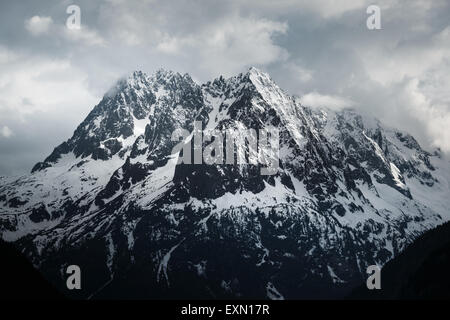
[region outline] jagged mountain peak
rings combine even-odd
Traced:
[[[271,78],[269,74],[255,67],[250,67],[247,72],[238,76],[245,81],[248,81],[255,92],[259,93],[264,100],[268,103],[274,105],[285,105],[282,107],[287,107],[291,102],[295,101],[292,96],[278,86],[276,82]]]
[[[146,273],[151,289],[142,291],[168,295],[178,288],[201,297],[248,297],[254,295],[296,297],[307,296],[308,290],[317,286],[346,288],[365,274],[365,266],[372,264],[383,264],[399,252],[420,233],[450,218],[448,213],[450,169],[447,161],[423,151],[413,137],[388,128],[379,122],[351,110],[335,111],[304,106],[277,86],[269,75],[252,67],[246,72],[227,79],[221,77],[199,86],[189,76],[161,69],[149,76],[139,71],[132,73],[107,94],[78,127],[73,136],[33,169],[33,173],[18,180],[3,179],[0,188],[0,234],[5,239],[19,241],[27,254],[45,270],[55,270],[65,264],[68,254],[104,283],[87,283],[86,292],[98,292],[98,287],[118,297],[123,292],[120,280]],[[181,128],[192,133],[194,120],[202,122],[206,129],[260,129],[270,125],[279,129],[279,152],[274,173],[266,176],[259,173],[262,164],[178,163],[181,153],[172,153],[177,141],[172,141],[172,133]],[[59,279],[60,271],[48,276]],[[94,260],[98,270],[89,270]]]
[[[252,81],[263,82],[267,84],[275,84],[275,82],[273,81],[268,73],[261,70],[255,67],[250,67],[246,73],[245,75],[249,77]]]
[[[189,74],[185,73],[186,74],[182,74],[179,72],[168,69],[163,68],[159,68],[151,75],[158,79],[168,79],[174,77],[182,78],[183,77],[190,77]]]
[[[148,75],[141,71],[132,71],[129,75],[121,77],[106,93],[103,98],[109,98],[109,99],[113,98],[127,90],[133,89],[137,90],[144,87],[148,86],[150,83],[150,79]]]
[[[226,78],[221,75],[213,80],[203,84],[207,86],[210,84],[222,84],[226,83],[232,86],[237,86],[243,83],[254,83],[252,81],[261,82],[261,79],[265,79],[267,84],[276,85],[274,81],[270,77],[268,73],[264,72],[257,68],[252,66],[248,68],[246,72],[239,73],[239,74]]]
[[[260,74],[269,75],[265,72],[264,72],[258,68],[254,66],[250,66],[248,69],[247,73],[252,74]]]
[[[150,75],[140,70],[135,70],[128,75],[121,78],[109,89],[105,95],[105,98],[114,98],[123,94],[133,94],[134,92],[149,91],[153,90],[157,91],[158,87],[163,86],[163,87],[170,86],[174,87],[179,86],[183,83],[190,85],[196,85],[188,73],[183,74],[161,68]]]

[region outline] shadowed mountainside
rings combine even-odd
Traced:
[[[1,240],[0,241],[0,256],[2,257],[2,261],[0,264],[0,272],[1,292],[0,299],[3,300],[30,299],[37,299],[41,300],[54,299],[63,300],[64,296],[55,289],[32,265],[14,246]]]
[[[425,233],[414,242],[401,254],[389,262],[382,268],[381,275],[381,290],[368,290],[365,284],[357,288],[349,297],[351,299],[450,299],[450,223],[446,223],[438,227]]]

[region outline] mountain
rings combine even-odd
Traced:
[[[227,79],[221,78],[199,85],[189,75],[161,70],[150,76],[138,71],[118,82],[93,109],[68,140],[59,145],[44,161],[36,164],[28,176],[0,179],[0,234],[3,239],[14,243],[53,284],[68,296],[82,298],[253,298],[284,299],[342,297],[366,278],[366,267],[373,264],[382,265],[397,255],[422,233],[450,219],[449,206],[450,163],[438,149],[431,152],[424,150],[411,135],[385,126],[375,119],[350,110],[335,111],[304,106],[277,86],[268,75],[251,67],[247,72]],[[262,154],[265,160],[279,160],[274,172],[261,175],[264,164],[193,164],[179,163],[179,159],[195,155],[195,136],[200,132],[252,129],[259,133],[268,127],[278,129],[278,155]],[[80,265],[83,277],[82,290],[66,290],[66,267],[73,264]],[[254,150],[247,145],[237,151],[236,159],[250,159]],[[183,151],[172,152],[180,143],[171,134],[185,129]],[[226,151],[223,145],[215,149],[214,155]],[[208,141],[200,142],[203,149],[209,148]],[[202,123],[202,130],[194,126],[196,121]]]
[[[353,299],[415,299],[450,299],[450,275],[447,270],[450,270],[450,222],[446,223],[426,232],[417,239],[395,258],[390,261],[382,268],[381,275],[381,290],[368,290],[365,284],[360,286],[351,293],[348,298]]]

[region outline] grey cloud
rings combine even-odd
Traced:
[[[161,67],[191,74],[199,82],[210,80],[220,74],[228,76],[244,70],[252,64],[268,72],[281,87],[307,101],[340,101],[341,105],[351,102],[354,108],[379,118],[392,126],[409,131],[426,147],[439,146],[450,152],[450,97],[448,91],[450,80],[450,46],[449,29],[450,3],[446,1],[377,1],[382,9],[382,30],[370,31],[366,28],[366,7],[372,2],[360,0],[335,2],[330,0],[232,1],[124,1],[118,0],[98,1],[76,0],[82,11],[83,36],[69,36],[64,28],[67,15],[64,9],[74,1],[49,1],[10,1],[1,3],[0,24],[0,90],[0,127],[7,126],[15,133],[7,139],[0,138],[0,174],[27,172],[35,162],[42,160],[58,143],[68,138],[78,123],[117,79],[137,69],[150,73]],[[52,18],[52,23],[46,31],[35,34],[26,29],[26,21],[35,16]],[[28,91],[35,85],[45,93],[46,97]],[[61,92],[55,81],[67,84],[67,92]],[[52,93],[52,84],[58,89]]]

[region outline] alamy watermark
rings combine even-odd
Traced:
[[[371,5],[367,7],[366,12],[366,13],[371,15],[366,19],[366,25],[369,30],[380,30],[381,28],[381,10],[379,6],[375,5]]]
[[[66,285],[69,290],[75,290],[73,289],[80,290],[81,288],[81,270],[79,266],[77,265],[69,265],[67,268],[66,273],[69,274],[69,275],[66,281]]]
[[[67,19],[66,22],[66,27],[71,30],[80,30],[81,28],[81,8],[77,5],[71,5],[67,7],[66,12],[66,13],[70,15]]]
[[[174,141],[180,141],[172,150],[172,154],[178,154],[183,151],[178,160],[178,164],[205,164],[212,165],[217,164],[242,165],[247,164],[264,166],[260,170],[260,175],[272,175],[278,172],[279,164],[279,130],[275,127],[270,126],[259,130],[243,128],[227,129],[223,131],[212,129],[202,130],[202,121],[194,121],[194,128],[192,133],[184,129],[177,129],[172,134],[171,140]],[[192,154],[191,150],[193,150],[193,162],[192,159]]]
[[[369,290],[377,289],[381,289],[381,269],[379,266],[375,265],[370,265],[369,267],[368,265],[366,272],[370,275],[367,280],[366,285]]]
[[[66,13],[70,15],[66,21],[66,27],[71,30],[81,30],[81,8],[77,5],[73,4],[66,7]],[[369,5],[366,10],[366,13],[369,15],[366,21],[366,25],[369,30],[381,30],[381,8],[377,5]]]

